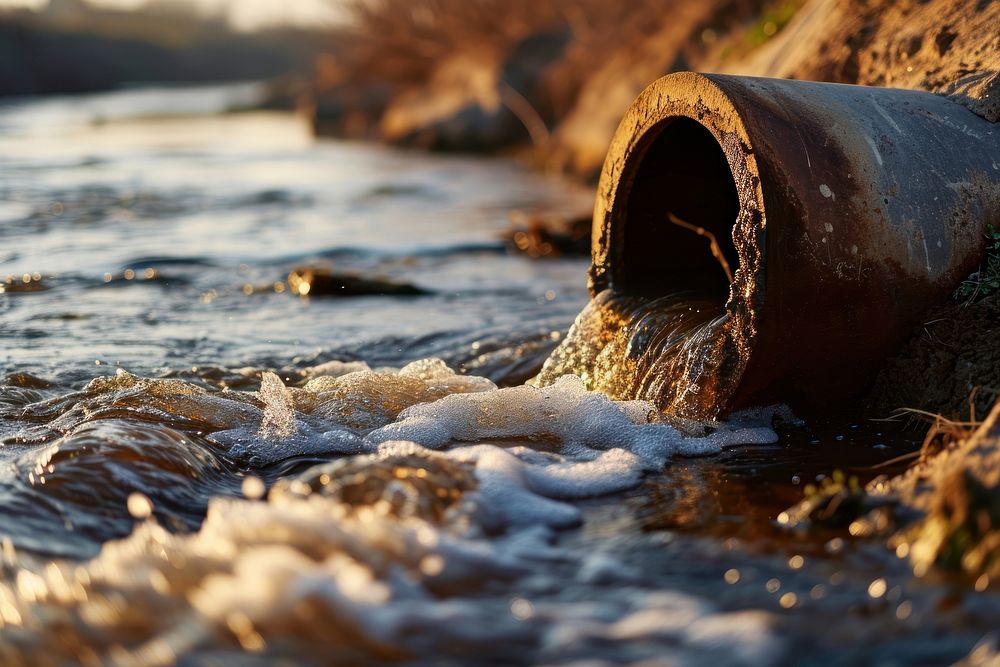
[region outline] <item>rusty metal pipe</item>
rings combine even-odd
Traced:
[[[593,295],[609,288],[621,293],[666,294],[681,288],[709,285],[725,300],[726,322],[719,330],[710,395],[722,410],[776,400],[804,407],[839,404],[858,398],[880,363],[910,334],[930,305],[945,298],[980,262],[987,224],[1000,227],[1000,127],[941,97],[926,92],[710,74],[680,73],[660,78],[641,94],[622,119],[603,166],[595,208],[590,283]],[[714,234],[735,274],[730,284],[703,239],[674,223],[672,217]]]

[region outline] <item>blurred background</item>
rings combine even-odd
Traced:
[[[1000,114],[996,23],[999,3],[967,0],[627,0],[282,0],[0,0],[0,97],[104,91],[153,85],[246,81],[266,82],[266,90],[237,106],[296,109],[307,118],[315,134],[450,151],[520,152],[541,166],[594,180],[609,142],[624,109],[649,82],[670,71],[697,70],[927,89],[951,95],[994,121]]]
[[[519,152],[539,164],[593,179],[621,113],[646,84],[670,70],[713,69],[741,60],[782,31],[804,0],[632,0],[611,3],[597,0],[331,0],[0,0],[0,96],[32,96],[241,81],[267,82],[264,91],[236,106],[296,109],[305,116],[316,134],[452,151]]]

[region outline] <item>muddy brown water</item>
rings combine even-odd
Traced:
[[[1000,623],[997,595],[938,572],[915,578],[906,562],[878,545],[829,528],[789,534],[776,523],[781,512],[802,497],[803,487],[838,469],[864,482],[904,464],[875,467],[913,450],[918,435],[901,424],[837,417],[801,423],[782,409],[706,424],[671,419],[676,372],[698,384],[691,332],[714,326],[719,310],[689,294],[666,303],[617,303],[607,351],[567,347],[549,364],[543,388],[520,385],[562,341],[588,300],[583,260],[534,261],[508,254],[501,239],[510,207],[574,213],[591,195],[500,161],[438,158],[357,145],[313,142],[297,119],[279,114],[206,115],[93,123],[109,100],[99,96],[0,108],[0,268],[13,279],[0,297],[0,535],[0,661],[4,664],[611,664],[945,664],[961,659]],[[419,297],[300,298],[275,287],[294,267],[312,265],[413,284],[430,293]],[[581,363],[600,371],[560,381],[557,365]]]

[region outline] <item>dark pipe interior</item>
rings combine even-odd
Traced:
[[[692,289],[717,295],[724,301],[728,295],[729,283],[722,268],[711,252],[708,238],[669,222],[668,212],[684,221],[710,231],[715,237],[733,273],[737,269],[738,259],[732,238],[732,230],[740,207],[733,176],[720,145],[709,131],[695,120],[679,117],[667,120],[632,172],[633,176],[625,210],[624,231],[624,247],[614,279],[616,290],[629,293],[662,294],[683,289]]]

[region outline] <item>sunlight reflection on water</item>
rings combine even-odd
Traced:
[[[990,597],[971,597],[951,616],[934,612],[944,587],[914,580],[905,563],[879,550],[826,535],[796,537],[776,530],[773,517],[802,494],[798,482],[828,471],[832,446],[844,468],[896,455],[870,446],[887,439],[864,428],[843,441],[787,424],[777,445],[768,412],[684,435],[656,419],[651,403],[609,401],[573,379],[551,379],[553,387],[497,389],[491,380],[540,364],[587,301],[585,259],[534,261],[508,254],[502,240],[510,208],[576,214],[591,207],[590,191],[498,160],[432,156],[363,145],[313,140],[303,120],[282,112],[195,116],[238,106],[248,88],[186,94],[146,91],[28,103],[0,110],[0,277],[28,275],[32,289],[0,293],[0,532],[5,535],[0,581],[0,662],[116,663],[268,664],[280,656],[300,664],[491,661],[500,664],[619,664],[661,659],[680,664],[824,664],[837,655],[861,662],[947,662],[961,657],[998,618]],[[342,271],[412,283],[430,294],[409,297],[307,298],[275,288],[295,267],[317,263]],[[886,591],[872,597],[873,569]],[[714,459],[675,457],[715,452],[730,447]]]

